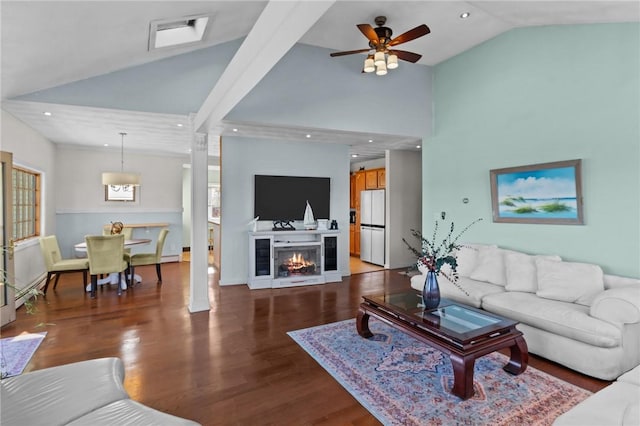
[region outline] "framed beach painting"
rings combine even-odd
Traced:
[[[491,190],[493,217],[493,222],[552,224],[583,224],[583,217],[581,183],[581,159],[507,168],[490,170]]]

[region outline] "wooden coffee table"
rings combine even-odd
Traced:
[[[518,323],[507,318],[449,300],[443,298],[437,309],[427,310],[422,309],[421,294],[414,291],[404,293],[364,296],[358,311],[356,323],[358,334],[366,338],[373,336],[368,326],[369,317],[374,316],[437,349],[449,355],[454,373],[453,394],[465,400],[473,396],[473,380],[475,359],[503,348],[510,348],[510,361],[502,368],[511,374],[518,375],[525,371],[528,363],[528,349],[522,333],[515,328]]]

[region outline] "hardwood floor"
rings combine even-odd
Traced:
[[[133,399],[160,410],[197,421],[205,425],[376,425],[380,423],[292,340],[286,335],[287,331],[354,318],[362,295],[409,289],[409,278],[395,270],[356,274],[338,283],[296,288],[251,291],[245,285],[218,287],[216,273],[210,275],[211,311],[191,314],[187,310],[189,294],[189,262],[163,264],[163,285],[156,285],[154,265],[136,269],[144,281],[118,297],[115,287],[98,289],[97,298],[92,300],[83,290],[81,274],[63,274],[56,290],[50,288],[46,298],[38,298],[36,315],[27,315],[22,308],[18,310],[17,320],[1,330],[3,338],[25,332],[48,331],[47,335],[28,366],[27,371],[99,357],[121,357],[126,367],[125,387]],[[530,365],[592,391],[597,391],[608,383],[584,376],[531,355]]]
[[[350,256],[350,270],[351,274],[356,274],[375,271],[379,271],[384,270],[384,267],[366,262],[362,261],[359,257]]]

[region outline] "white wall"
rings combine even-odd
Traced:
[[[222,156],[224,160],[221,170],[221,219],[222,241],[220,285],[241,284],[247,283],[248,265],[248,223],[253,219],[254,181],[254,174],[331,177],[330,219],[336,219],[340,230],[339,243],[339,269],[344,277],[349,274],[349,161],[348,146],[335,144],[300,142],[288,142],[235,137],[224,137],[222,143]]]
[[[56,165],[56,192],[57,234],[63,256],[74,256],[72,245],[83,240],[85,235],[101,232],[102,226],[107,223],[118,220],[127,223],[169,223],[169,231],[163,252],[164,256],[180,256],[182,249],[182,166],[185,161],[184,157],[162,156],[125,151],[124,170],[141,173],[141,186],[137,189],[136,202],[121,202],[105,201],[104,188],[101,182],[101,173],[107,171],[120,171],[120,150],[93,150],[67,146],[58,146],[55,157]],[[134,236],[155,239],[159,229],[146,229],[134,232]],[[149,251],[149,246],[133,251]]]
[[[360,170],[362,167],[366,170],[378,168],[385,168],[386,162],[386,158],[379,158],[381,159],[365,160],[366,161],[352,162],[350,165],[350,171],[354,172]]]
[[[412,151],[387,151],[386,158],[386,166],[387,188],[386,195],[387,205],[386,212],[387,216],[386,227],[386,268],[399,268],[415,264],[415,256],[410,252],[402,241],[402,237],[411,242],[410,229],[421,230],[422,214],[422,161],[420,152]]]
[[[162,156],[124,151],[124,170],[141,174],[141,185],[136,196],[136,201],[131,203],[117,203],[105,201],[101,177],[102,172],[120,171],[121,165],[120,150],[94,150],[63,145],[59,145],[56,154],[57,173],[58,183],[62,190],[57,191],[56,207],[63,211],[72,210],[116,210],[124,207],[140,210],[173,209],[182,209],[182,165],[185,161],[185,157]]]

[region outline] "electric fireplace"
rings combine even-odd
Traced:
[[[321,275],[321,244],[309,244],[307,245],[281,246],[274,247],[274,265],[276,277],[280,278],[302,276],[306,276]]]

